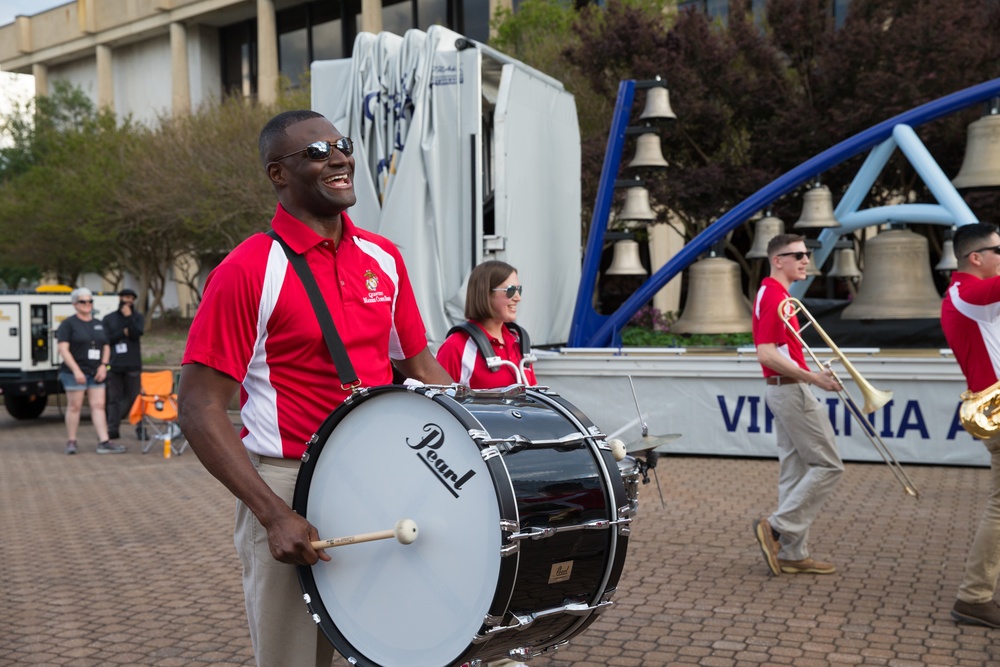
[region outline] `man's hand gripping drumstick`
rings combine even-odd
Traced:
[[[393,538],[402,544],[410,544],[418,538],[418,526],[412,519],[400,519],[395,525],[394,529],[373,532],[315,541],[311,542],[311,546],[317,551],[346,545]]]

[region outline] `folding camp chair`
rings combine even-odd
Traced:
[[[188,444],[176,422],[178,414],[177,409],[177,396],[174,392],[174,373],[170,370],[141,373],[141,390],[134,402],[129,415],[130,423],[139,425],[143,454],[147,453],[155,442],[164,443],[169,437],[171,454],[182,455]]]

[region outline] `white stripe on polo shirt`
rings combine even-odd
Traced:
[[[391,303],[391,325],[389,335],[389,358],[395,360],[401,360],[405,358],[395,324],[396,301],[399,291],[399,277],[395,259],[376,244],[355,235],[354,240],[360,250],[374,259],[390,279],[393,285],[393,295]]]
[[[241,409],[241,418],[248,431],[243,443],[249,450],[265,456],[283,458],[282,443],[278,422],[277,393],[270,381],[270,371],[266,356],[267,326],[276,306],[289,264],[286,255],[277,241],[273,241],[268,256],[258,309],[257,336],[243,385],[247,394],[247,400]]]
[[[479,349],[471,335],[466,341],[463,351],[461,366],[461,377],[459,383],[466,386],[471,386],[471,379],[474,369],[479,357]]]

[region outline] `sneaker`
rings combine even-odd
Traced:
[[[779,568],[777,555],[780,549],[778,542],[778,534],[772,529],[768,520],[764,518],[754,523],[754,532],[766,562],[772,574],[776,576],[781,573],[781,569]]]
[[[124,453],[128,450],[125,446],[114,443],[110,441],[106,441],[98,444],[96,452],[99,454],[117,454]]]
[[[805,559],[794,561],[778,559],[778,564],[780,568],[781,572],[788,574],[831,574],[837,571],[835,566],[829,563],[814,560],[810,557]]]
[[[956,600],[950,615],[959,622],[996,628],[1000,628],[1000,605],[992,600],[982,603],[972,603]]]
[[[65,454],[72,455],[77,453],[77,440],[69,440],[66,445]]]

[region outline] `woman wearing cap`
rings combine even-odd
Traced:
[[[514,367],[520,368],[522,357],[530,352],[530,344],[526,332],[515,323],[522,290],[516,269],[505,262],[491,260],[478,265],[471,273],[468,282],[464,314],[469,321],[452,329],[437,353],[437,360],[457,383],[476,389],[498,388],[523,383]],[[533,370],[525,366],[523,384],[530,386],[537,384]],[[503,361],[492,370],[486,362],[486,353]]]
[[[67,397],[67,409],[65,418],[68,435],[66,454],[77,453],[77,435],[85,391],[89,402],[91,418],[98,437],[97,453],[122,453],[126,449],[109,441],[105,407],[105,378],[110,355],[110,349],[102,322],[93,318],[93,294],[88,288],[76,288],[70,295],[76,313],[63,320],[57,330],[57,348],[62,359],[59,375]]]

